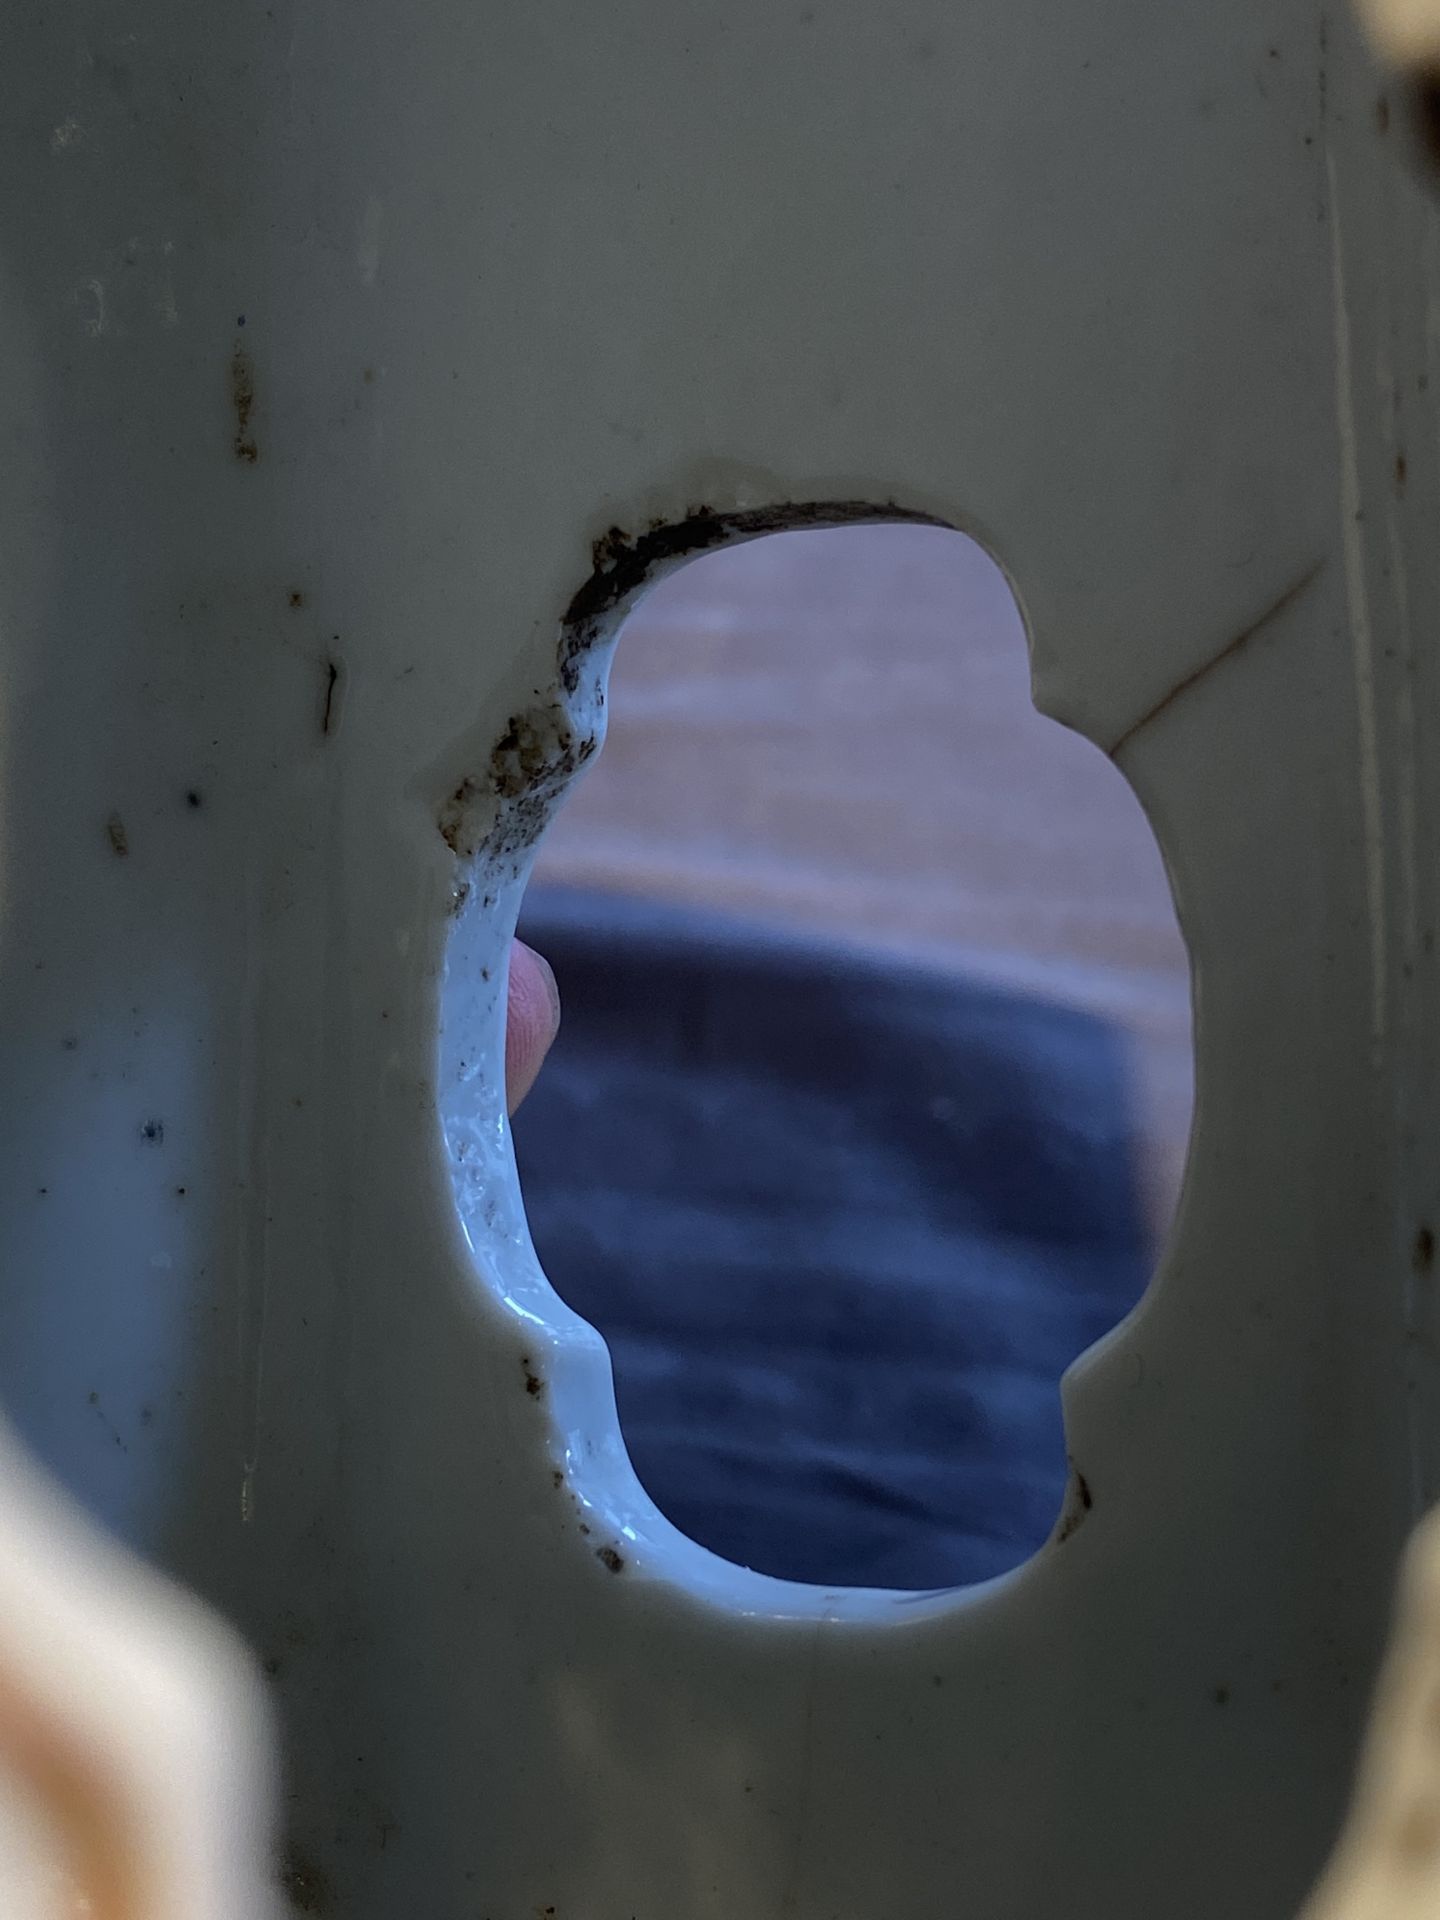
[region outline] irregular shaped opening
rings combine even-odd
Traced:
[[[696,559],[657,586],[624,623],[612,678],[607,748],[543,841],[520,929],[555,965],[566,1010],[560,1042],[513,1128],[531,1232],[552,1285],[610,1344],[623,1434],[641,1482],[681,1531],[733,1563],[820,1586],[943,1587],[991,1578],[1023,1562],[1054,1529],[1067,1478],[1058,1384],[1064,1368],[1135,1305],[1172,1217],[1190,1119],[1189,971],[1159,853],[1135,796],[1101,752],[1033,710],[1021,617],[1000,568],[968,537],[926,525],[875,525],[773,535]]]

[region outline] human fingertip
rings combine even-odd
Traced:
[[[517,939],[511,945],[508,980],[505,1051],[506,1098],[508,1111],[513,1114],[532,1087],[559,1029],[560,1005],[558,986],[552,969],[543,956]]]

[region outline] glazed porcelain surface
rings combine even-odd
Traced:
[[[1404,1537],[1437,1492],[1437,988],[1440,228],[1382,74],[1345,15],[1307,0],[1025,0],[492,6],[76,0],[14,19],[0,76],[0,1080],[0,1399],[27,1447],[120,1543],[202,1599],[247,1642],[279,1725],[284,1885],[299,1911],[429,1920],[1034,1920],[1262,1920],[1298,1908],[1337,1827]],[[1029,625],[1037,703],[1116,756],[1163,845],[1194,967],[1199,1103],[1181,1217],[1146,1302],[1065,1384],[1073,1488],[1050,1545],[1012,1579],[978,1592],[904,1595],[795,1589],[717,1561],[666,1525],[629,1470],[600,1339],[559,1305],[529,1247],[502,1107],[499,1056],[505,947],[538,835],[603,735],[607,650],[645,585],[695,552],[777,528],[905,517],[972,531],[1007,569]]]

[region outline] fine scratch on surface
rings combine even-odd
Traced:
[[[243,1394],[242,1477],[240,1503],[242,1526],[254,1524],[265,1377],[265,1345],[271,1265],[270,1218],[266,1203],[272,1185],[268,1138],[260,1144],[254,1202],[264,1223],[251,1233],[247,1254],[250,1270],[244,1274],[239,1335],[239,1365]]]
[[[1324,562],[1323,558],[1310,566],[1263,611],[1214,655],[1179,681],[1155,704],[1126,728],[1109,746],[1108,753],[1114,758],[1145,728],[1218,667],[1241,650],[1300,598],[1320,572]]]
[[[381,262],[381,238],[383,225],[384,207],[380,199],[372,196],[368,199],[360,225],[359,243],[356,258],[362,282],[367,287],[375,285]]]
[[[813,1788],[813,1777],[815,1701],[821,1640],[825,1624],[823,1619],[815,1622],[805,1677],[805,1701],[800,1753],[797,1803],[795,1813],[795,1837],[789,1876],[779,1911],[780,1920],[797,1912],[804,1865],[804,1850],[809,1827]]]
[[[264,1354],[269,1286],[272,1178],[270,1138],[261,1107],[261,1038],[266,1000],[261,940],[261,874],[249,863],[240,880],[245,908],[240,987],[238,997],[240,1044],[235,1079],[237,1136],[241,1146],[233,1217],[235,1238],[233,1256],[236,1270],[235,1375],[238,1391],[238,1435],[241,1476],[239,1495],[241,1525],[254,1524],[264,1379]]]
[[[1340,456],[1340,516],[1359,736],[1359,777],[1371,959],[1371,1056],[1377,1062],[1387,1029],[1387,946],[1383,819],[1380,781],[1373,635],[1365,560],[1350,321],[1343,255],[1343,237],[1334,155],[1327,150],[1326,168],[1329,199],[1335,344],[1336,417]]]
[[[1394,718],[1398,751],[1395,756],[1400,911],[1398,928],[1401,968],[1398,1015],[1401,1024],[1417,1019],[1416,978],[1420,971],[1422,916],[1418,836],[1420,767],[1414,687],[1415,649],[1411,620],[1406,552],[1392,501],[1387,517],[1387,548],[1404,671],[1398,676]],[[1427,1245],[1434,1238],[1423,1228],[1416,1252],[1406,1269],[1405,1310],[1406,1428],[1412,1512],[1419,1514],[1429,1505],[1425,1469],[1424,1410],[1428,1402],[1432,1364],[1425,1335],[1431,1296]]]

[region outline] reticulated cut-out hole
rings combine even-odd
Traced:
[[[641,1482],[672,1522],[723,1557],[763,1572],[821,1584],[932,1588],[983,1580],[1021,1563],[1055,1530],[1068,1479],[1057,1382],[1066,1366],[1132,1308],[1172,1213],[1190,1119],[1188,970],[1158,849],[1130,788],[1098,750],[1033,710],[1021,618],[999,567],[970,539],[932,526],[879,525],[770,536],[697,559],[658,585],[625,622],[616,659],[606,751],[545,839],[520,929],[555,965],[566,1011],[560,1041],[513,1129],[531,1230],[552,1285],[610,1344],[622,1430]]]

